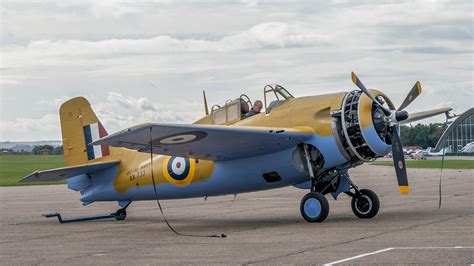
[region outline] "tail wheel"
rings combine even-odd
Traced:
[[[300,208],[301,213],[304,219],[309,222],[320,222],[324,221],[327,217],[329,212],[329,204],[325,196],[320,193],[316,192],[312,192],[305,195],[301,201]]]
[[[355,215],[360,218],[372,218],[377,215],[380,205],[380,203],[377,194],[371,190],[367,189],[363,189],[359,191],[360,195],[352,198],[351,204],[352,210]]]
[[[125,209],[119,209],[114,215],[116,220],[125,220],[125,219],[127,215],[127,213]]]

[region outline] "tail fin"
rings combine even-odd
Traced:
[[[67,101],[60,106],[60,118],[63,142],[64,152],[65,166],[70,166],[89,163],[87,162],[110,154],[109,147],[104,145],[91,145],[90,143],[102,137],[108,136],[104,128],[91,108],[90,104],[84,97],[78,97]]]

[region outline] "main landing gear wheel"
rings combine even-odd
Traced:
[[[301,201],[300,208],[301,213],[304,219],[309,222],[320,222],[324,221],[327,217],[329,212],[329,204],[325,196],[320,193],[316,192],[312,192],[305,195]]]
[[[367,189],[363,189],[359,191],[359,195],[354,195],[352,199],[351,204],[352,210],[355,215],[360,218],[373,218],[378,212],[380,205],[378,197],[374,191]]]

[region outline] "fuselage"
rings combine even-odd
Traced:
[[[118,200],[125,201],[148,200],[154,199],[153,183],[156,183],[159,199],[173,199],[235,194],[276,188],[304,183],[309,180],[308,172],[295,157],[296,147],[269,154],[231,160],[217,161],[200,160],[191,158],[183,158],[139,152],[122,148],[111,148],[109,156],[100,158],[95,161],[121,160],[119,165],[101,172],[94,173],[92,177],[93,189],[82,191],[81,200],[85,202]],[[338,93],[289,99],[274,107],[268,113],[264,112],[226,125],[233,126],[287,128],[296,128],[301,127],[310,128],[314,136],[305,143],[317,148],[324,158],[324,165],[320,166],[326,169],[333,169],[346,164],[354,160],[355,156],[341,134],[341,122],[334,114],[341,111],[345,104],[348,92]],[[360,109],[368,108],[370,117],[367,128],[372,127],[371,109],[372,103],[361,97]],[[212,113],[194,122],[196,124],[213,124]],[[360,124],[367,119],[365,114],[359,114]],[[379,143],[370,139],[372,146]],[[361,127],[361,132],[367,129]]]

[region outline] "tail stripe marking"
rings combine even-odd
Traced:
[[[95,145],[89,144],[103,137],[107,136],[107,133],[100,122],[98,123],[91,124],[83,127],[85,140],[87,148],[87,152],[88,160],[93,160],[110,154],[108,146],[104,145]]]
[[[90,126],[91,125],[87,125],[83,127],[84,134],[86,146],[87,148],[87,154],[88,160],[92,160],[95,158],[94,155],[94,150],[91,143],[92,142],[92,138]]]
[[[98,123],[94,123],[89,125],[92,138],[92,141],[96,141],[96,140],[100,139]],[[102,151],[100,145],[93,145],[93,148],[94,158],[98,158],[102,157]]]
[[[102,124],[99,121],[98,125],[99,131],[99,137],[102,138],[108,135],[108,134]],[[109,147],[108,145],[101,145],[101,148],[102,156],[106,156],[110,154]]]

